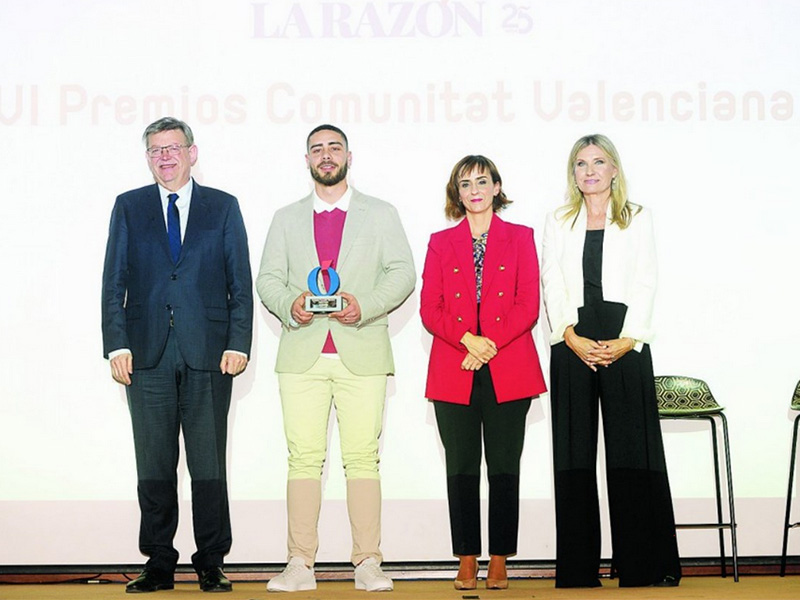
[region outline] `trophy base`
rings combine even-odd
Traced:
[[[340,296],[306,296],[304,308],[307,312],[323,314],[341,311],[344,307],[343,298]]]

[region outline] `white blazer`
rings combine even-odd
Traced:
[[[602,279],[604,300],[626,304],[627,311],[620,337],[629,337],[637,341],[636,349],[640,350],[643,343],[649,343],[654,336],[652,316],[657,280],[657,267],[652,217],[649,210],[643,208],[632,219],[631,224],[624,230],[607,220],[603,244]],[[547,215],[544,229],[541,276],[545,306],[551,330],[550,344],[554,345],[563,341],[565,328],[578,323],[578,310],[584,304],[583,291],[584,286],[582,260],[587,221],[587,210],[583,206],[572,226],[573,217],[565,221],[557,217],[558,210]]]

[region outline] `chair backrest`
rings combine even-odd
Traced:
[[[795,389],[791,404],[791,409],[796,410],[800,410],[800,380]]]
[[[723,409],[715,400],[709,388],[708,384],[701,380],[689,377],[679,376],[655,376],[655,383],[659,414],[666,417],[694,416],[699,415],[720,413]]]

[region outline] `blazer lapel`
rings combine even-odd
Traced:
[[[157,184],[153,184],[145,189],[141,203],[142,213],[147,219],[148,227],[158,239],[167,258],[171,261],[171,255],[169,247],[166,224],[158,186]]]
[[[194,182],[192,188],[192,195],[189,210],[189,217],[183,237],[181,252],[179,256],[178,263],[182,262],[187,253],[190,253],[201,231],[213,228],[214,224],[210,222],[210,208],[206,200],[203,192],[203,188]]]
[[[300,201],[298,205],[298,212],[296,221],[299,225],[294,243],[301,247],[296,249],[298,256],[303,255],[309,264],[309,272],[314,268],[319,266],[319,261],[316,248],[316,243],[314,235],[314,208],[313,191],[310,195]]]
[[[342,236],[342,240],[337,263],[337,270],[341,269],[347,260],[354,243],[359,237],[367,215],[368,207],[361,194],[357,190],[353,189],[353,193],[350,202],[346,217]]]
[[[587,214],[585,206],[582,205],[578,214],[574,219],[574,225],[570,219],[565,225],[565,236],[564,261],[565,265],[572,265],[572,269],[578,269],[577,276],[583,277],[582,257],[586,234],[587,220]]]
[[[477,288],[474,263],[472,238],[468,222],[465,217],[457,226],[452,229],[451,243],[458,271],[465,283],[467,288],[470,301],[473,307],[477,307]]]
[[[482,291],[486,289],[490,288],[492,280],[497,272],[502,269],[505,269],[507,265],[503,264],[507,254],[506,249],[510,239],[507,224],[501,219],[494,214],[490,226],[484,262],[483,274]]]

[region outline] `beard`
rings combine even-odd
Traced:
[[[336,170],[331,172],[325,173],[320,172],[316,167],[312,166],[310,168],[311,175],[314,180],[324,186],[333,186],[339,183],[345,179],[347,175],[348,169],[347,163],[345,162]]]

